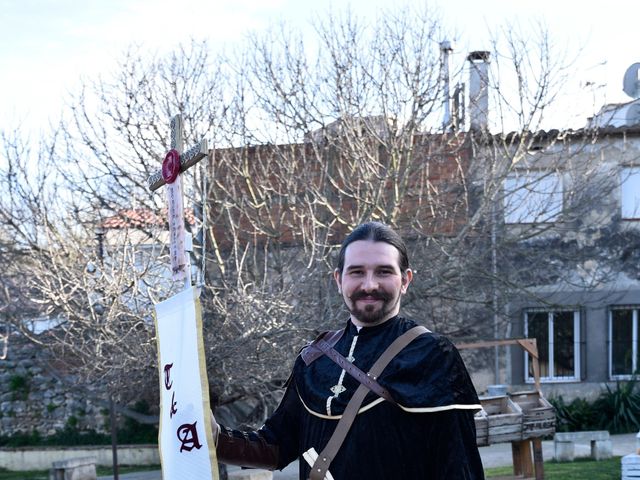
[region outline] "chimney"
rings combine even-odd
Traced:
[[[452,51],[451,43],[445,40],[440,43],[441,59],[441,70],[443,89],[443,131],[447,131],[452,124],[451,111],[450,80],[450,55]]]
[[[464,128],[465,110],[465,83],[458,83],[454,90],[452,104],[452,127],[453,131],[458,131],[462,128]]]
[[[488,125],[489,98],[488,91],[488,72],[490,57],[490,52],[486,51],[474,51],[469,54],[467,58],[470,64],[469,106],[470,126],[470,130],[488,130]]]

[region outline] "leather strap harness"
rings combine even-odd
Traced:
[[[329,358],[340,366],[348,373],[361,383],[348,403],[343,414],[338,423],[335,430],[324,449],[319,454],[313,465],[308,480],[324,480],[330,464],[339,450],[369,390],[374,392],[391,403],[396,404],[387,390],[380,386],[376,379],[392,359],[413,340],[423,334],[429,332],[425,327],[416,326],[399,336],[382,354],[374,364],[368,373],[363,372],[333,349],[333,346],[321,337],[309,347],[316,347]],[[335,336],[336,332],[328,332]],[[336,338],[333,344],[338,343]]]
[[[370,390],[391,403],[396,404],[395,400],[391,396],[389,392],[377,382],[377,378],[364,372],[351,362],[344,357],[325,341],[321,339],[317,343],[318,348],[329,358],[353,377]]]

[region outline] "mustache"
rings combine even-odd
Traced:
[[[375,290],[370,292],[367,292],[360,290],[353,293],[350,297],[351,301],[356,301],[365,298],[372,298],[378,300],[387,301],[391,299],[391,295],[387,292],[379,290]]]

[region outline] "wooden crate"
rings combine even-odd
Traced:
[[[494,397],[484,397],[480,398],[480,402],[487,417],[488,429],[488,444],[518,441],[522,440],[522,422],[523,416],[522,411],[519,406],[506,396],[496,396]]]
[[[488,421],[486,413],[483,409],[474,415],[474,419],[476,431],[476,441],[478,446],[485,446],[489,445],[488,438]]]
[[[554,407],[542,396],[536,391],[525,391],[510,394],[511,400],[519,406],[523,414],[523,439],[536,438],[543,437],[555,433],[555,425],[556,419]]]

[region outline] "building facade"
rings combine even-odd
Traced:
[[[510,291],[503,310],[510,337],[536,337],[539,351],[543,389],[547,396],[582,397],[593,398],[602,391],[604,384],[634,378],[639,366],[638,320],[640,311],[640,125],[621,127],[603,127],[566,134],[561,140],[555,133],[540,135],[537,145],[521,163],[515,165],[505,179],[502,216],[505,238],[529,228],[530,236],[519,236],[514,249],[508,255],[508,264],[524,273],[511,276],[522,284]],[[507,361],[508,383],[525,388],[533,383],[531,362],[529,356],[513,350]]]

